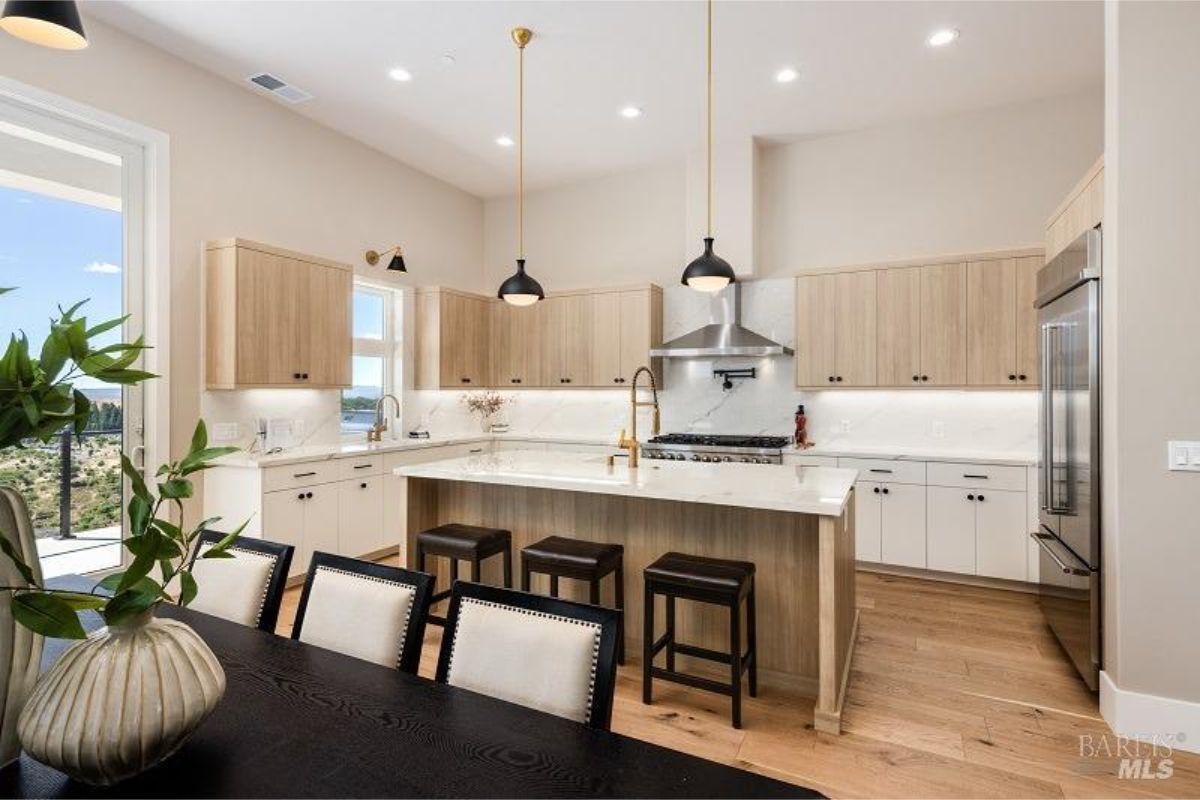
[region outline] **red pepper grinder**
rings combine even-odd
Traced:
[[[807,431],[807,419],[804,407],[801,403],[797,408],[795,415],[795,435],[794,433],[795,446],[799,449],[805,449],[809,447]]]

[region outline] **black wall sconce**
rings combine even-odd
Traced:
[[[727,391],[733,389],[733,379],[756,379],[756,368],[752,367],[750,368],[724,369],[713,369],[713,378],[722,378],[722,390]]]
[[[380,261],[382,257],[392,253],[392,256],[386,268],[386,271],[407,272],[406,266],[402,252],[401,247],[398,245],[381,253],[374,250],[368,250],[365,254],[365,259],[368,264],[375,267]]]

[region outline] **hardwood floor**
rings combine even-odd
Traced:
[[[633,660],[620,670],[613,714],[614,731],[816,789],[832,797],[1200,797],[1200,755],[1172,754],[1174,774],[1168,779],[1118,778],[1117,740],[1099,715],[1096,698],[1084,687],[1043,622],[1033,595],[861,572],[858,576],[859,633],[846,704],[843,736],[829,736],[812,730],[813,701],[767,685],[744,703],[744,730],[734,730],[728,723],[728,699],[691,688],[656,682],[654,705],[642,705],[640,669]],[[431,625],[422,656],[421,675],[433,677],[441,631]],[[281,613],[279,633],[289,634],[300,592],[289,589]],[[1115,757],[1081,757],[1081,736],[1099,744],[1104,736]]]

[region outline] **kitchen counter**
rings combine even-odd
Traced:
[[[623,459],[617,458],[614,466],[609,466],[607,456],[518,450],[402,466],[394,471],[398,476],[571,491],[801,513],[835,517],[843,514],[857,476],[856,470],[825,467],[759,465],[730,463],[710,464],[686,462],[666,463],[643,459],[639,468],[630,470]]]
[[[887,446],[817,446],[801,450],[789,447],[784,450],[784,456],[815,456],[952,462],[1020,466],[1029,466],[1038,464],[1039,457],[1036,452],[1023,450],[1003,451],[993,451],[972,449]]]
[[[401,511],[402,563],[416,567],[416,539],[423,530],[450,523],[487,526],[510,531],[513,560],[523,547],[551,535],[622,545],[626,649],[640,653],[644,608],[642,570],[668,551],[754,563],[759,679],[815,696],[813,716],[794,720],[827,733],[840,733],[845,686],[856,633],[854,483],[858,471],[833,467],[651,461],[647,459],[634,471],[620,458],[610,467],[604,454],[517,449],[399,466],[393,470]],[[717,652],[729,652],[727,609],[684,602],[676,607],[676,627],[681,641]],[[565,581],[559,586],[563,597],[591,602],[585,582]],[[501,558],[484,560],[479,579],[492,584],[502,581]],[[443,586],[453,577],[443,559],[428,559],[422,568],[437,573]],[[607,578],[599,601],[611,607],[615,602]],[[533,576],[532,591],[545,592],[546,576]]]

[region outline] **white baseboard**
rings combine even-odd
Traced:
[[[1100,671],[1100,713],[1117,735],[1146,740],[1158,739],[1160,743],[1170,742],[1174,749],[1200,754],[1200,703],[1174,699],[1122,689],[1115,684],[1106,672]]]

